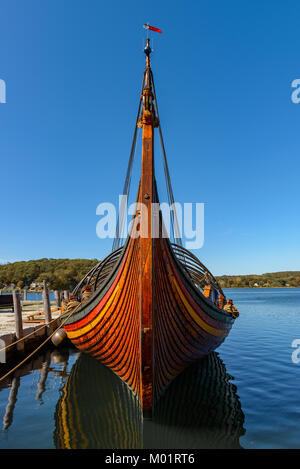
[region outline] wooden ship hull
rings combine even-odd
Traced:
[[[150,67],[150,48],[148,40],[145,50],[147,56],[139,108],[134,137],[138,127],[143,128],[141,176],[137,198],[137,209],[133,219],[131,228],[124,246],[115,250],[86,275],[74,291],[75,299],[80,299],[81,288],[89,285],[92,290],[92,295],[80,303],[75,303],[75,308],[67,318],[64,327],[69,338],[78,349],[89,354],[114,371],[138,396],[145,411],[151,411],[155,400],[170,382],[190,364],[213,351],[222,343],[228,334],[234,321],[233,315],[223,309],[225,297],[217,281],[199,260],[179,243],[171,243],[165,228],[160,210],[153,214],[153,204],[158,204],[159,200],[154,171],[154,129],[158,127],[164,152],[152,71]],[[165,157],[165,173],[170,177]],[[173,196],[169,181],[168,192]]]

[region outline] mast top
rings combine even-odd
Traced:
[[[146,54],[146,68],[150,68],[150,55],[152,51],[151,47],[150,46],[150,42],[149,35],[146,40],[146,45],[144,49],[144,53]],[[147,24],[143,24],[144,29],[148,30],[157,32],[161,34],[162,33],[161,29],[151,26],[148,22]]]
[[[146,54],[146,68],[150,68],[150,55],[152,51],[151,47],[150,46],[150,40],[148,37],[146,40],[146,45],[144,49],[144,53]]]

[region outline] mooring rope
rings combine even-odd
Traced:
[[[32,332],[24,336],[1,349],[0,348],[0,353],[5,350],[7,350],[11,347],[33,335],[38,332],[44,328],[48,326],[57,320],[60,316],[57,316],[59,317],[53,319],[49,322],[48,323],[44,323],[40,328],[36,329]]]
[[[81,305],[80,303],[67,317],[67,318],[60,323],[60,324],[39,346],[24,359],[18,364],[8,372],[0,378],[0,382],[7,378],[7,377],[15,371],[21,366],[39,350],[48,342],[57,331],[59,329],[60,329],[75,312]]]

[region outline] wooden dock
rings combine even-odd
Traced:
[[[0,310],[0,366],[13,360],[19,355],[23,355],[33,351],[37,347],[49,336],[49,334],[59,327],[60,323],[59,317],[61,314],[61,310],[55,302],[50,302],[47,289],[45,288],[43,294],[43,301],[21,301],[19,292],[13,291],[13,309],[5,308]]]

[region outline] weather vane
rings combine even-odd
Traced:
[[[145,24],[143,24],[144,29],[153,31],[157,32],[161,34],[162,33],[161,29],[154,27],[149,25],[149,23]]]

